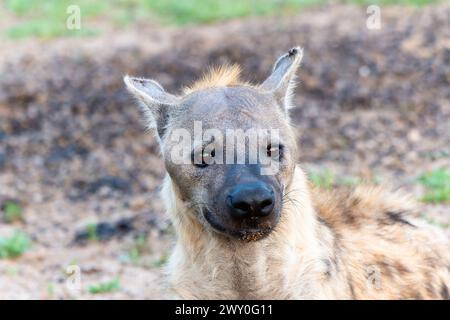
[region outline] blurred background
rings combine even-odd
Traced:
[[[384,184],[410,192],[422,205],[421,217],[437,227],[450,231],[450,5],[444,1],[407,0],[399,1],[251,0],[229,1],[197,0],[121,0],[96,2],[85,0],[2,0],[0,4],[0,299],[153,298],[162,298],[159,281],[174,235],[157,193],[165,172],[156,141],[145,129],[138,110],[124,89],[122,78],[124,74],[155,78],[169,90],[175,93],[202,73],[207,66],[228,62],[242,64],[246,80],[260,81],[267,75],[275,59],[294,45],[301,45],[305,51],[292,117],[299,132],[300,164],[307,170],[312,181],[323,188],[337,188],[365,183]],[[79,266],[82,280],[76,278],[68,266]]]

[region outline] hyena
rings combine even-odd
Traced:
[[[270,75],[263,83],[256,85],[241,81],[239,66],[226,66],[213,69],[178,96],[167,92],[156,81],[126,76],[124,80],[129,91],[137,98],[150,126],[156,130],[167,172],[162,189],[163,199],[176,231],[177,240],[167,266],[169,287],[174,296],[186,299],[449,299],[450,273],[449,241],[447,237],[418,220],[419,209],[411,199],[404,195],[377,187],[361,186],[347,190],[325,191],[314,187],[296,161],[298,154],[295,132],[289,118],[296,73],[303,55],[302,50],[296,46],[277,60]],[[224,134],[229,129],[270,128],[279,131],[278,139],[262,139],[266,144],[258,143],[259,155],[256,162],[235,163],[229,159],[223,164],[211,160],[226,152],[216,139],[205,141],[202,135],[193,140],[181,163],[175,163],[172,158],[180,142],[172,136],[179,129],[194,135],[194,124],[200,120],[204,129],[209,128]],[[261,174],[262,161],[265,157],[278,164],[278,170],[273,174]],[[245,148],[235,153],[249,153],[247,137]]]

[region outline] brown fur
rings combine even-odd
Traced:
[[[302,170],[298,167],[289,192],[294,200],[286,204],[283,213],[283,219],[272,234],[267,238],[254,243],[236,243],[203,228],[191,215],[179,200],[169,178],[165,183],[164,196],[177,231],[180,237],[168,267],[173,288],[180,297],[190,299],[208,298],[229,299],[394,299],[448,299],[450,280],[449,268],[450,264],[449,245],[439,232],[414,217],[418,213],[415,205],[404,195],[386,191],[379,187],[360,186],[353,190],[329,192],[314,188],[309,193]],[[391,212],[401,213],[402,219],[392,218]]]
[[[418,219],[418,206],[402,193],[393,193],[380,187],[359,186],[355,189],[342,192],[329,192],[313,188],[312,196],[315,207],[323,228],[330,231],[336,244],[336,269],[345,274],[352,289],[351,295],[354,299],[444,299],[450,282],[449,268],[450,264],[450,247],[443,234]]]
[[[215,67],[211,67],[208,72],[204,74],[201,78],[189,86],[183,89],[184,94],[189,94],[196,91],[219,87],[250,85],[252,85],[240,79],[241,71],[241,67],[235,64],[233,65],[222,65]]]

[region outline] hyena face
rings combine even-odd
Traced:
[[[160,141],[166,168],[181,200],[194,210],[196,217],[205,227],[226,235],[248,240],[256,240],[269,233],[276,225],[280,217],[283,201],[284,190],[291,181],[295,166],[296,152],[296,141],[290,126],[287,111],[290,106],[290,97],[293,92],[295,72],[301,60],[302,51],[295,47],[277,61],[270,76],[260,85],[254,86],[238,81],[238,69],[232,68],[215,70],[182,96],[175,96],[167,93],[156,81],[126,77],[125,81],[129,90],[138,98],[151,127],[156,128]]]

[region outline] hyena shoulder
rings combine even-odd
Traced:
[[[320,218],[337,228],[348,227],[356,228],[360,226],[369,224],[383,226],[412,226],[410,220],[418,217],[419,213],[417,204],[408,196],[398,191],[394,192],[379,186],[361,185],[354,188],[343,187],[332,190],[326,190],[311,186],[310,187],[313,202]]]
[[[408,197],[399,192],[394,192],[380,187],[359,186],[353,189],[326,191],[312,187],[311,191],[313,202],[317,212],[322,230],[330,231],[333,235],[336,270],[339,270],[346,282],[344,287],[349,288],[349,295],[353,298],[376,299],[380,298],[405,299],[449,299],[450,277],[450,245],[446,236],[434,227],[428,225],[420,219],[420,207]]]

